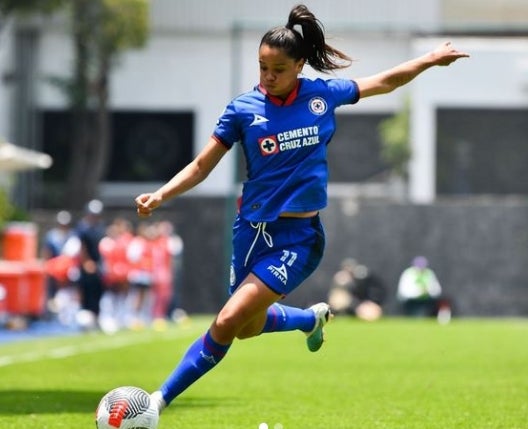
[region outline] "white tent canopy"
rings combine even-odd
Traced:
[[[47,154],[29,149],[23,148],[7,142],[0,141],[0,172],[10,172],[37,169],[46,169],[50,167],[53,161],[51,157]]]

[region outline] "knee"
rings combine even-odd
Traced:
[[[241,323],[237,314],[233,312],[222,310],[217,316],[213,324],[212,328],[214,335],[217,340],[224,341],[232,341],[237,335],[240,329]]]
[[[217,316],[215,322],[216,327],[221,331],[227,331],[232,330],[235,328],[236,324],[236,318],[234,314],[228,314],[225,312],[220,312]]]
[[[214,324],[214,330],[218,337],[222,337],[224,340],[237,338],[241,340],[250,338],[256,336],[259,332],[257,333],[251,323],[248,324],[246,317],[242,314],[236,312],[232,312],[224,309],[218,315]]]

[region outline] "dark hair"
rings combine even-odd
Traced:
[[[270,30],[262,37],[260,46],[265,45],[284,50],[287,55],[296,60],[304,59],[314,69],[321,72],[327,72],[332,70],[345,68],[349,66],[352,59],[342,52],[332,47],[326,43],[324,29],[323,25],[305,5],[300,4],[294,7],[290,12],[287,24],[284,26],[274,28]],[[302,33],[295,29],[294,26],[300,26]]]

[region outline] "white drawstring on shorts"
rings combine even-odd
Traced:
[[[245,259],[244,266],[246,266],[248,262],[249,258],[258,239],[261,234],[269,248],[273,247],[273,241],[272,237],[269,233],[265,231],[268,222],[260,222],[256,223],[250,222],[251,227],[257,230],[256,234],[252,243],[249,249]]]

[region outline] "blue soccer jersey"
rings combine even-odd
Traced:
[[[244,182],[240,210],[241,216],[250,221],[271,221],[277,219],[282,212],[305,212],[323,209],[327,204],[327,183],[328,179],[327,146],[335,131],[335,110],[338,106],[356,103],[359,99],[359,91],[355,81],[342,79],[316,80],[301,78],[295,91],[284,101],[265,94],[265,90],[257,86],[254,90],[236,97],[226,108],[219,120],[213,134],[216,139],[230,149],[237,141],[241,143],[246,158],[247,178]]]

